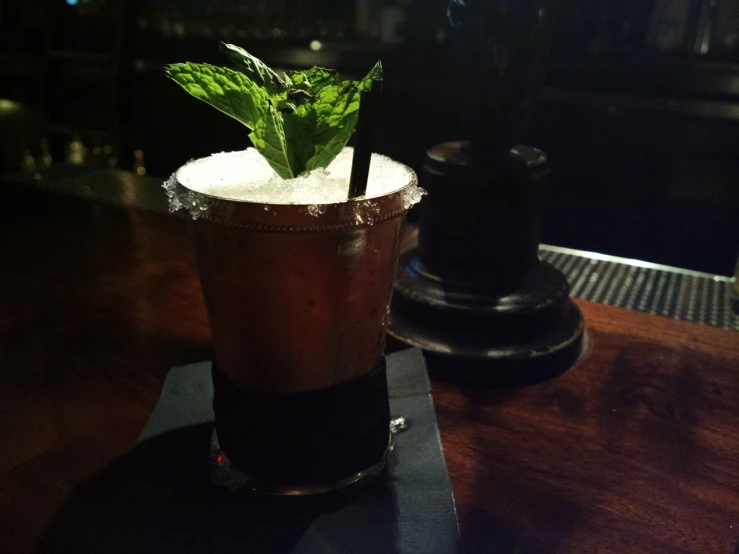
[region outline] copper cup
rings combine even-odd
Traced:
[[[261,204],[216,198],[196,193],[177,183],[177,193],[190,214],[189,225],[198,261],[199,272],[219,368],[232,383],[245,391],[284,395],[308,393],[356,381],[378,369],[382,360],[393,283],[398,261],[402,229],[416,184],[415,175],[409,171],[409,182],[399,184],[402,188],[380,197],[317,206]],[[380,424],[389,429],[389,411]]]
[[[324,388],[351,380],[367,373],[376,367],[382,355],[393,282],[399,253],[400,235],[408,208],[405,188],[379,198],[321,205],[321,215],[310,215],[308,207],[295,205],[268,205],[209,198],[207,214],[189,222],[199,267],[199,272],[217,358],[221,368],[233,382],[248,389],[269,392],[300,392]]]

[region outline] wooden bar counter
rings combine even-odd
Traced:
[[[447,462],[454,490],[463,542],[470,552],[512,553],[659,553],[732,554],[739,543],[739,333],[583,301],[577,301],[584,314],[590,338],[590,352],[574,369],[547,383],[518,390],[486,391],[435,381],[433,392]],[[201,294],[182,219],[131,207],[116,207],[41,191],[6,187],[0,226],[0,553],[31,552],[71,490],[117,457],[131,449],[156,402],[165,376],[171,366],[208,359],[212,347]]]

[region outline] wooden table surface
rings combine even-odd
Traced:
[[[739,334],[635,312],[579,301],[591,338],[591,352],[578,366],[551,382],[515,391],[483,391],[434,381],[433,391],[443,443],[456,499],[463,540],[471,552],[518,553],[665,553],[732,554],[739,540]],[[210,337],[201,295],[182,220],[142,210],[117,208],[40,192],[7,190],[0,228],[0,552],[30,552],[72,489],[133,446],[156,401],[165,375],[171,366],[206,359],[210,353]]]

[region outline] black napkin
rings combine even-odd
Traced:
[[[210,362],[174,368],[168,375],[159,401],[134,450],[76,490],[41,544],[41,551],[100,553],[291,553],[295,554],[368,553],[450,553],[461,552],[453,496],[442,450],[424,360],[419,350],[409,350],[388,356],[388,381],[392,416],[403,415],[409,423],[408,429],[395,436],[395,451],[388,475],[351,494],[306,498],[271,498],[244,491],[232,493],[209,484],[206,460],[213,423]]]

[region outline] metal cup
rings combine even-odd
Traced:
[[[269,394],[301,394],[349,383],[372,373],[381,365],[394,278],[398,261],[402,228],[410,204],[408,195],[416,188],[415,175],[409,171],[411,182],[399,183],[402,188],[380,197],[317,206],[260,204],[210,197],[192,191],[177,183],[177,192],[196,219],[188,217],[218,365],[231,382],[246,391]],[[377,424],[389,428],[389,412],[386,419]]]

